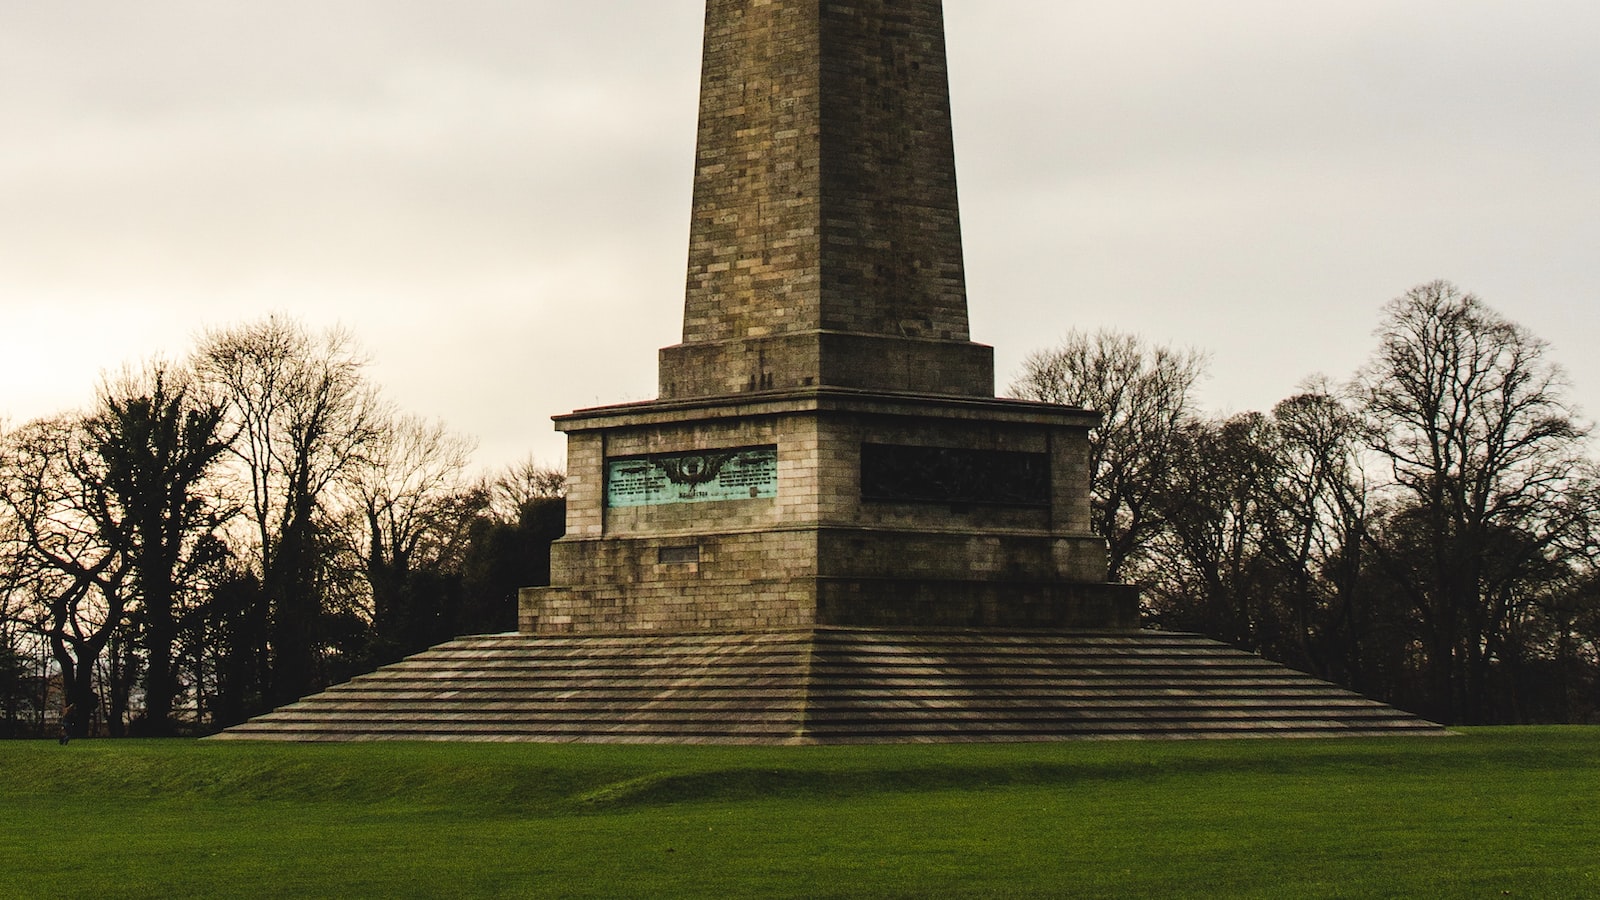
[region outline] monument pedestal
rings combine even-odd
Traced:
[[[695,632],[826,626],[1137,628],[1137,592],[1130,586],[1105,584],[1105,542],[1089,532],[1087,430],[1097,418],[1079,409],[1019,401],[815,388],[601,407],[557,418],[557,427],[568,434],[568,533],[552,547],[552,587],[525,589],[520,596],[519,623],[522,633]]]

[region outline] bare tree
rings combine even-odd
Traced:
[[[198,602],[195,588],[199,573],[226,553],[217,533],[234,510],[205,488],[209,474],[231,443],[222,429],[223,404],[196,397],[185,371],[158,361],[102,384],[96,412],[84,422],[89,449],[100,459],[108,499],[116,505],[124,522],[138,629],[137,647],[143,651],[144,697],[142,727],[147,734],[173,734],[173,708],[181,687],[174,651],[185,606]]]
[[[1272,413],[1277,472],[1271,505],[1274,513],[1262,549],[1282,575],[1278,590],[1293,624],[1290,636],[1298,646],[1298,660],[1316,673],[1350,682],[1361,669],[1361,642],[1368,628],[1361,621],[1357,593],[1362,570],[1362,540],[1367,519],[1368,483],[1362,461],[1365,431],[1360,417],[1325,380],[1315,379],[1302,384],[1303,391],[1274,405]]]
[[[514,522],[531,503],[562,498],[566,496],[566,474],[559,468],[545,466],[530,456],[510,466],[490,483],[493,512],[504,521]]]
[[[1091,499],[1095,528],[1109,544],[1109,578],[1117,581],[1127,564],[1161,528],[1156,499],[1167,487],[1179,433],[1193,418],[1192,389],[1205,370],[1203,354],[1150,345],[1133,336],[1105,330],[1092,334],[1073,331],[1056,348],[1034,352],[1025,359],[1022,375],[1009,387],[1018,398],[1082,407],[1102,413],[1102,422],[1090,431]]]
[[[1579,482],[1569,493],[1569,500],[1582,515],[1581,524],[1565,536],[1557,554],[1567,565],[1554,590],[1542,592],[1536,601],[1547,628],[1543,641],[1555,668],[1554,683],[1549,686],[1557,702],[1551,718],[1562,723],[1600,722],[1600,463],[1589,462]]]
[[[1202,631],[1240,646],[1263,651],[1276,642],[1282,630],[1267,599],[1262,549],[1274,513],[1272,493],[1279,473],[1272,422],[1260,413],[1245,413],[1221,421],[1199,420],[1187,423],[1177,436],[1171,469],[1164,489],[1151,500],[1164,527],[1152,540],[1146,574],[1150,605],[1159,624]]]
[[[239,432],[234,444],[248,497],[247,514],[254,529],[256,562],[265,597],[271,606],[271,634],[263,637],[270,645],[273,664],[269,692],[271,702],[282,703],[301,697],[314,687],[326,584],[324,516],[331,486],[363,457],[380,434],[385,412],[363,375],[365,360],[346,331],[334,328],[316,336],[297,323],[275,316],[254,323],[206,333],[196,354],[196,370],[217,391],[228,412],[229,427]]]
[[[18,737],[23,730],[25,712],[33,698],[27,686],[27,647],[29,596],[23,576],[25,545],[19,525],[6,504],[0,503],[0,712],[5,720],[0,725],[0,737]],[[9,440],[2,421],[0,421],[0,448]],[[0,452],[0,467],[6,466],[6,454]],[[5,475],[0,472],[0,484],[5,481]]]
[[[451,625],[441,594],[445,573],[458,569],[475,517],[488,505],[487,493],[468,484],[463,477],[475,444],[470,440],[450,433],[442,423],[431,423],[412,417],[399,417],[381,429],[360,463],[349,471],[349,484],[360,523],[350,533],[359,539],[355,548],[371,591],[372,662],[382,665],[445,637]]]
[[[1394,509],[1382,541],[1374,541],[1388,572],[1412,599],[1428,660],[1435,715],[1452,722],[1477,720],[1487,715],[1487,682],[1493,662],[1510,651],[1503,643],[1522,580],[1546,563],[1546,554],[1578,520],[1567,492],[1580,468],[1587,431],[1565,400],[1562,370],[1547,359],[1547,344],[1448,282],[1437,281],[1417,287],[1388,305],[1377,352],[1360,375],[1361,396],[1372,424],[1371,445],[1389,465]]]
[[[95,689],[96,668],[111,639],[125,625],[131,563],[127,525],[107,488],[103,464],[93,452],[79,417],[37,421],[8,434],[0,450],[0,506],[14,524],[18,549],[13,558],[13,578],[26,586],[42,609],[43,634],[60,671],[68,704],[75,710],[75,732],[85,734],[100,701]]]

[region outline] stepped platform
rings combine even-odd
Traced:
[[[1196,635],[1150,631],[1080,632],[841,628],[811,628],[747,633],[545,636],[508,634],[454,640],[229,729],[215,739],[298,741],[415,740],[755,744],[810,744],[1443,735],[1442,727],[1253,655]]]

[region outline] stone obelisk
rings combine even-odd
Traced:
[[[519,627],[526,633],[750,630],[818,626],[1129,628],[1137,622],[1132,588],[1105,584],[1105,544],[1089,532],[1086,435],[1095,415],[1074,408],[994,399],[993,351],[969,336],[941,3],[937,0],[708,0],[682,342],[660,350],[659,400],[578,411],[555,420],[568,437],[568,530],[552,553],[552,586],[522,592]]]
[[[519,633],[460,638],[229,730],[224,739],[832,743],[1444,733],[1438,727],[1197,636],[1137,630],[1134,589],[1105,583],[1105,546],[1088,528],[1086,432],[1096,417],[1079,409],[994,399],[990,349],[969,341],[939,0],[709,0],[683,342],[661,351],[659,400],[578,411],[556,420],[569,437],[568,534],[552,548],[553,586],[522,591]]]

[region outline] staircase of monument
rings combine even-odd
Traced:
[[[1405,735],[1446,735],[1442,727],[1266,660],[1195,635],[1149,631],[1091,633],[841,629],[829,628],[739,634],[575,636],[486,635],[451,641],[225,731],[217,738],[294,741],[409,740],[644,742],[755,744],[810,744]]]

